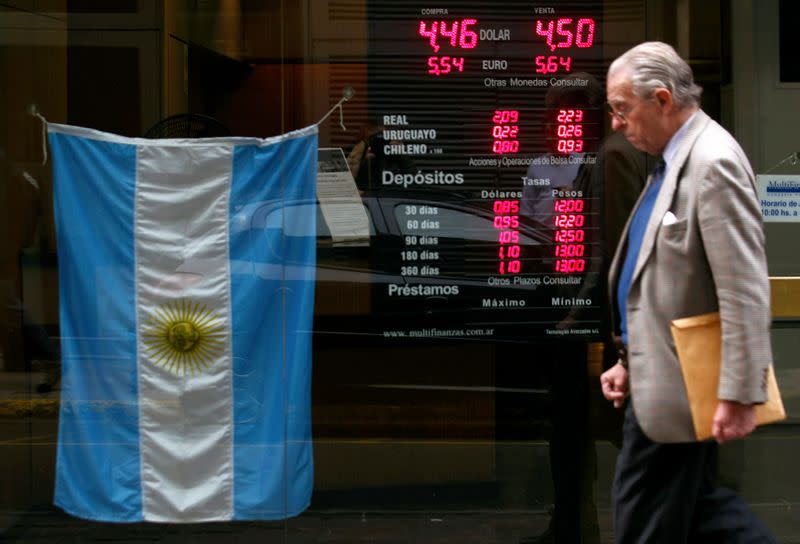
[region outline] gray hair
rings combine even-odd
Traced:
[[[614,61],[609,68],[608,73],[609,78],[617,72],[626,72],[630,75],[634,94],[641,98],[650,98],[657,88],[666,88],[671,92],[674,101],[679,108],[699,105],[702,88],[694,83],[692,70],[670,45],[660,42],[645,42],[634,47],[623,54]]]

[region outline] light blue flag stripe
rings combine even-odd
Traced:
[[[51,132],[49,136],[53,163],[60,166],[54,171],[54,193],[59,263],[60,320],[62,341],[62,377],[55,503],[69,513],[88,519],[126,521],[142,520],[139,450],[137,373],[134,280],[133,215],[136,146],[105,142]]]
[[[315,255],[315,187],[317,136],[315,126],[271,140],[227,139],[234,147],[231,184],[229,241],[233,366],[233,399],[234,519],[279,519],[302,512],[309,505],[313,480],[310,417],[311,342]],[[108,521],[138,521],[143,519],[138,405],[134,267],[133,218],[137,145],[156,145],[153,141],[133,140],[77,128],[51,125],[50,140],[53,156],[61,283],[61,314],[64,367],[55,502],[66,511],[84,518]],[[196,519],[197,513],[187,512],[187,519],[174,521]]]
[[[236,310],[232,316],[235,412],[234,461],[235,515],[236,519],[277,519],[302,512],[309,504],[313,481],[313,470],[310,427],[310,332],[312,328],[315,254],[315,216],[316,137],[310,140],[293,139],[280,146],[264,147],[238,147],[234,154],[231,198],[231,237],[230,241],[232,305]],[[269,184],[263,180],[264,164],[273,165]],[[268,318],[275,315],[286,316],[276,327]],[[285,466],[285,471],[263,470],[271,466]],[[263,297],[253,297],[254,292],[263,293]]]

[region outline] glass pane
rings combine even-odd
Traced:
[[[613,542],[612,485],[623,420],[599,392],[599,374],[617,359],[612,346],[606,274],[629,215],[656,160],[630,148],[604,109],[606,73],[612,60],[636,43],[657,38],[669,42],[688,60],[703,91],[702,109],[736,136],[754,168],[765,225],[769,274],[784,279],[773,284],[773,358],[789,419],[722,449],[721,480],[739,491],[782,543],[800,539],[792,514],[800,485],[786,468],[797,454],[795,366],[800,295],[797,251],[798,118],[793,1],[668,3],[639,0],[412,2],[405,0],[243,0],[236,2],[99,2],[92,0],[9,1],[0,8],[0,82],[0,131],[0,457],[6,460],[0,480],[0,540],[194,541],[256,538],[271,542]],[[80,170],[83,154],[43,148],[41,125],[31,106],[50,121],[110,133],[82,144],[98,162]],[[342,99],[312,136],[327,158],[318,181],[313,158],[288,147]],[[134,290],[152,263],[155,293],[168,293],[152,317],[141,308],[148,295]],[[65,450],[92,457],[74,479],[64,480]],[[180,160],[148,160],[157,140],[164,156],[202,141],[207,146]],[[137,395],[152,386],[153,368],[176,380],[144,404]],[[181,434],[182,440],[142,447],[140,419],[147,432]],[[156,162],[163,166],[150,198],[138,177]],[[199,211],[188,204],[226,183],[231,187]],[[224,172],[253,172],[246,186],[208,164],[219,153]],[[137,226],[165,202],[175,204],[144,230]],[[61,509],[69,490],[83,498],[84,508]],[[214,226],[225,232],[213,244],[194,235]],[[229,373],[219,378],[219,348],[230,352]],[[136,248],[149,235],[162,236],[151,253]],[[228,513],[211,488],[231,493]],[[158,495],[179,488],[178,500]]]

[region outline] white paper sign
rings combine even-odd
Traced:
[[[353,177],[346,162],[345,156],[341,148],[319,148],[318,155],[317,195],[323,216],[329,228],[334,244],[361,245],[368,245],[370,236],[369,221],[363,204]]]
[[[756,176],[758,195],[763,217],[765,222],[800,222],[800,175],[779,175],[761,174]]]

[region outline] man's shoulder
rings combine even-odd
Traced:
[[[750,164],[741,146],[732,134],[716,121],[706,116],[708,121],[701,126],[690,150],[691,157],[698,163],[716,162],[728,160]]]
[[[725,149],[741,151],[741,147],[732,134],[718,122],[704,114],[704,118],[700,121],[705,121],[699,128],[700,131],[695,142],[695,146],[721,146]]]

